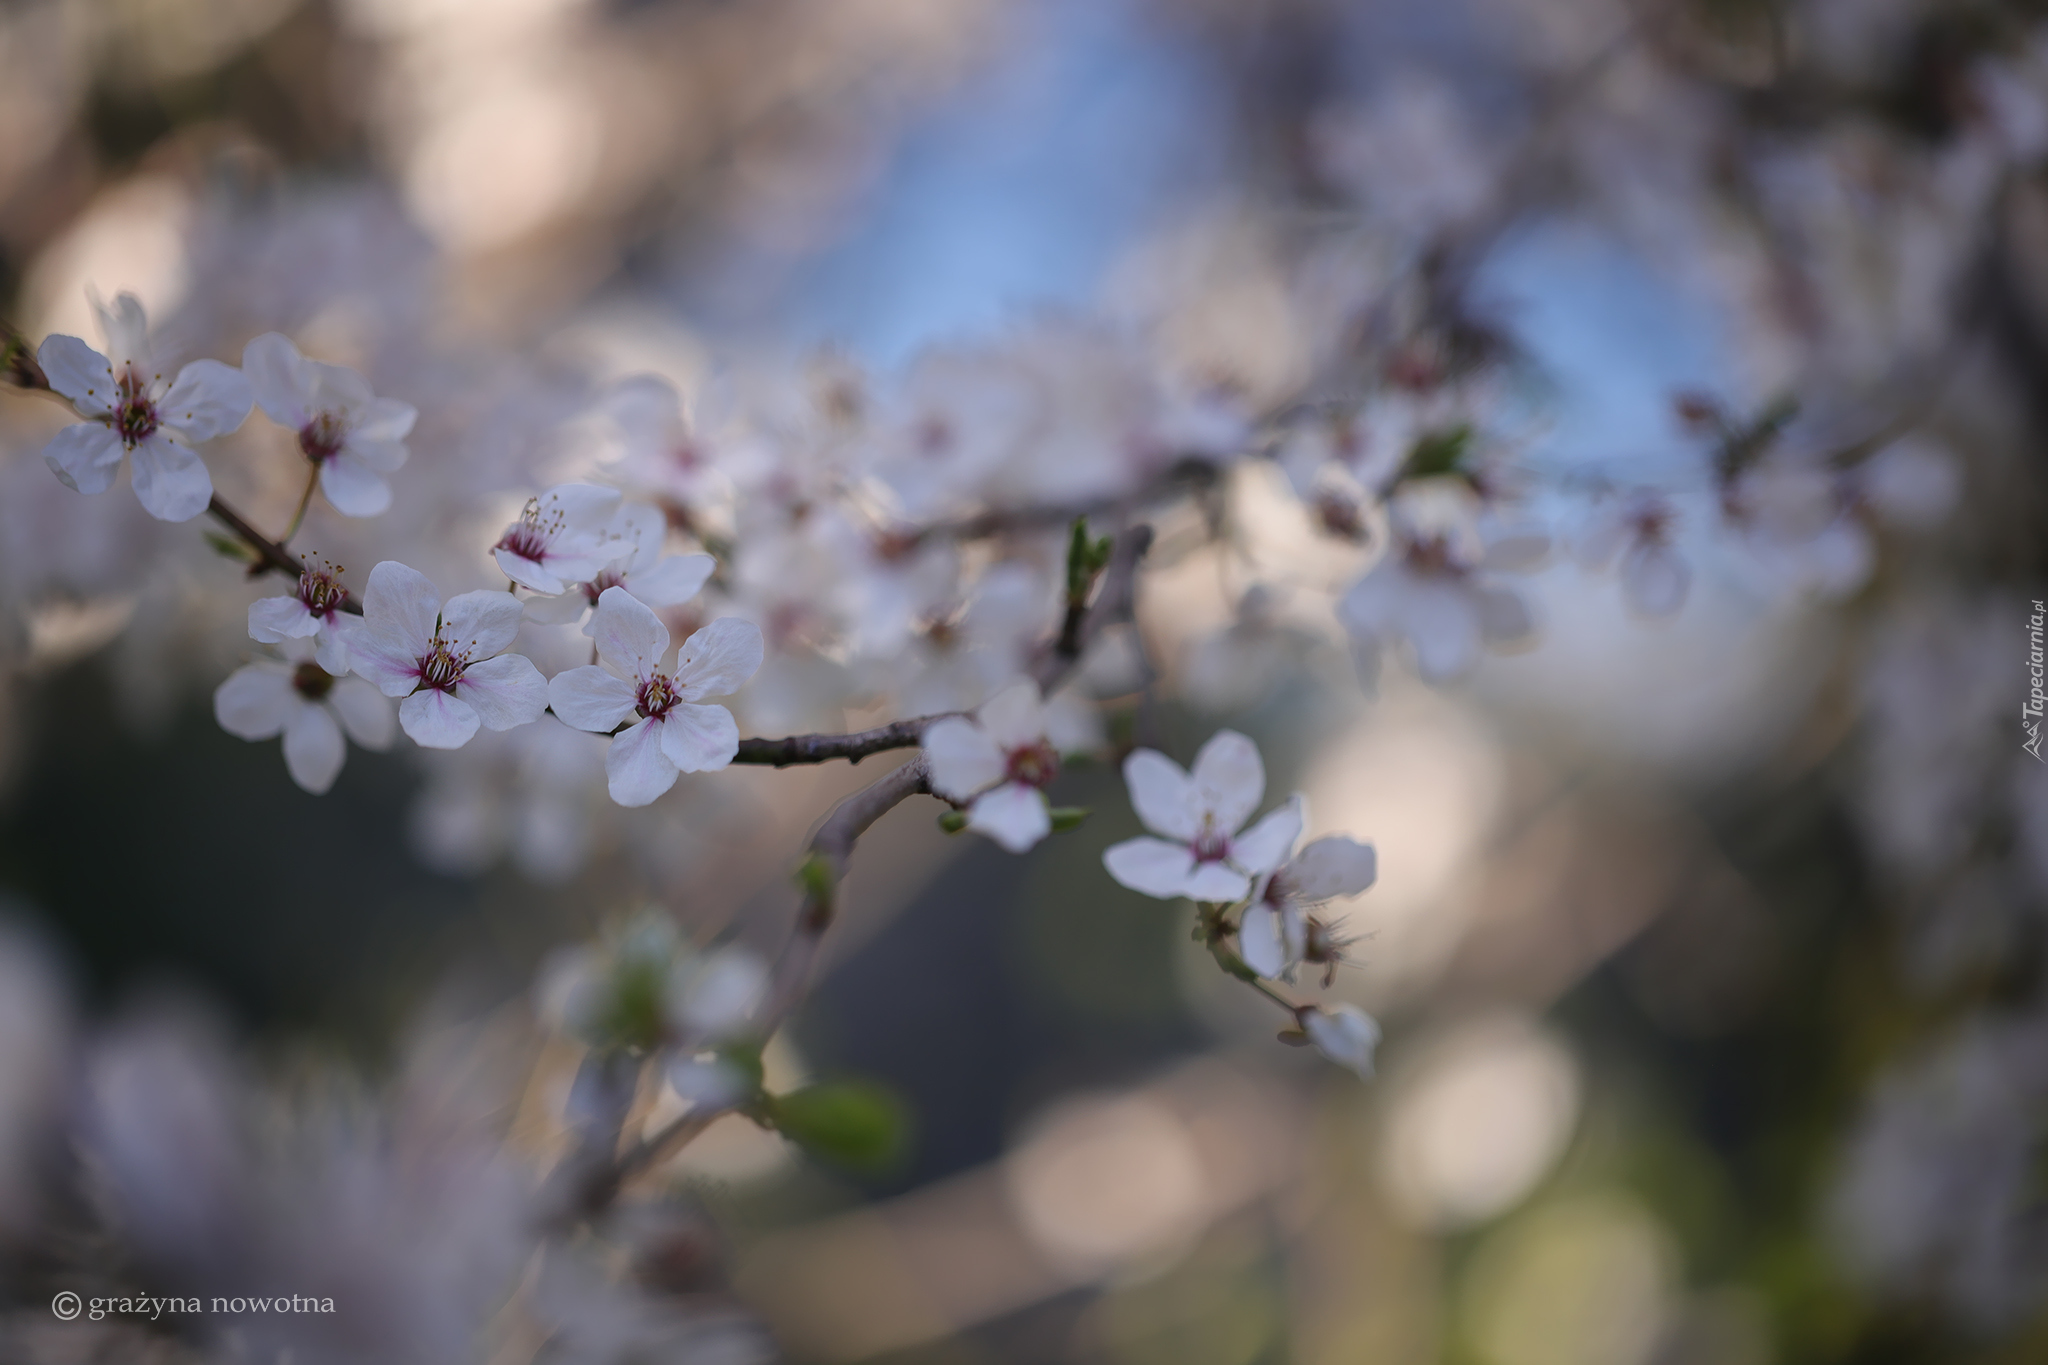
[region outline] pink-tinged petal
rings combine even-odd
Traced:
[[[1679,611],[1688,595],[1691,573],[1687,562],[1668,546],[1660,544],[1642,544],[1632,548],[1622,562],[1621,579],[1625,599],[1630,609],[1638,615],[1654,618],[1670,616]]]
[[[664,753],[683,772],[715,771],[727,767],[736,753],[739,739],[736,721],[726,708],[714,705],[684,704],[674,705],[663,717],[661,741]]]
[[[669,633],[650,608],[621,587],[610,587],[601,594],[586,632],[593,638],[600,659],[619,675],[643,681],[652,676],[670,641]]]
[[[968,827],[985,835],[1010,852],[1020,854],[1033,847],[1051,832],[1050,818],[1044,798],[1036,788],[1017,783],[1004,783],[978,797],[969,809]]]
[[[597,733],[608,733],[633,714],[636,707],[636,687],[595,665],[584,665],[559,673],[547,683],[549,703],[557,717],[572,728]]]
[[[509,730],[539,720],[549,706],[547,682],[530,660],[521,655],[505,654],[469,665],[455,685],[455,697],[474,708],[484,726],[495,731]]]
[[[457,595],[446,603],[442,611],[442,638],[457,650],[467,650],[471,659],[485,659],[498,654],[510,646],[517,635],[523,616],[522,604],[510,593],[492,590],[478,590]]]
[[[212,498],[213,486],[205,464],[188,448],[169,439],[161,429],[138,443],[131,452],[132,482],[139,501],[152,517],[169,522],[185,522],[205,511]]]
[[[649,606],[658,607],[677,605],[696,596],[715,569],[715,560],[708,553],[666,557],[646,568],[632,570],[624,585],[631,594]]]
[[[492,553],[501,570],[514,582],[533,591],[548,594],[560,594],[567,586],[561,577],[539,562],[503,548],[494,548]]]
[[[117,295],[111,308],[98,298],[96,291],[89,290],[89,299],[97,316],[107,347],[107,354],[117,371],[132,365],[147,371],[149,367],[146,314],[138,298],[132,293],[125,291]]]
[[[397,733],[395,709],[375,687],[360,678],[342,678],[335,683],[326,700],[350,739],[366,750],[380,751],[390,747]]]
[[[1264,901],[1254,901],[1245,911],[1241,920],[1238,935],[1238,954],[1250,968],[1261,977],[1270,979],[1282,976],[1293,964],[1288,954],[1279,913]]]
[[[122,442],[109,427],[94,423],[82,423],[63,428],[51,440],[44,450],[45,460],[61,482],[76,491],[92,494],[102,493],[112,485],[124,453]]]
[[[690,701],[733,694],[755,675],[764,660],[764,640],[758,627],[749,621],[731,617],[717,619],[688,637],[680,649],[674,675],[682,696]]]
[[[352,427],[354,417],[365,410],[374,400],[374,395],[366,381],[354,370],[308,358],[303,363],[303,371],[309,382],[310,407],[315,411],[336,414]]]
[[[341,731],[334,718],[324,706],[300,701],[285,725],[283,748],[288,773],[302,789],[317,795],[329,790],[343,765],[346,750]]]
[[[922,745],[934,791],[954,801],[967,801],[1004,777],[1007,770],[1006,757],[983,728],[961,717],[951,717],[933,723],[923,732]]]
[[[288,666],[267,662],[258,662],[240,668],[221,683],[214,693],[214,709],[217,721],[225,731],[239,738],[252,741],[271,738],[281,732],[297,699]]]
[[[425,689],[405,698],[399,706],[400,725],[406,734],[423,748],[452,749],[463,747],[476,733],[481,722],[476,710],[466,702],[437,689]]]
[[[1374,1054],[1381,1035],[1378,1023],[1353,1006],[1341,1005],[1329,1011],[1311,1010],[1302,1016],[1302,1025],[1312,1044],[1329,1060],[1354,1071],[1363,1078],[1370,1079],[1374,1071]]]
[[[1289,890],[1305,900],[1315,902],[1356,895],[1370,887],[1376,879],[1376,853],[1374,848],[1345,836],[1329,836],[1312,842],[1304,848],[1287,872]]]
[[[1184,894],[1195,865],[1193,853],[1185,846],[1156,839],[1140,837],[1114,845],[1103,854],[1104,866],[1114,880],[1127,888],[1162,899],[1176,899]]]
[[[116,389],[113,371],[108,358],[77,337],[59,334],[47,337],[37,352],[37,360],[53,389],[71,401],[81,414],[96,417],[110,414]]]
[[[645,806],[672,788],[678,776],[678,766],[664,753],[663,732],[668,726],[665,720],[647,722],[637,725],[614,738],[606,756],[605,764],[610,795],[617,804],[628,807]]]
[[[303,360],[295,345],[283,335],[272,332],[256,337],[245,346],[242,368],[254,401],[272,421],[294,432],[303,428],[313,416],[309,403],[311,386],[303,372]]]
[[[1240,869],[1256,876],[1272,871],[1286,861],[1303,827],[1303,811],[1298,797],[1270,813],[1231,841],[1231,860]]]
[[[320,628],[322,622],[308,610],[302,600],[294,595],[261,599],[250,604],[248,615],[248,629],[252,638],[263,643],[278,643],[285,639],[313,636]]]
[[[1245,736],[1229,729],[1215,733],[1198,751],[1191,774],[1202,810],[1213,815],[1217,825],[1222,831],[1233,832],[1242,827],[1263,798],[1265,777],[1262,762],[1255,744]]]
[[[1043,710],[1036,683],[1024,681],[1007,688],[983,704],[977,714],[978,721],[1000,748],[1009,751],[1036,744],[1045,738]]]
[[[188,440],[197,443],[234,431],[246,420],[253,405],[249,382],[239,370],[214,360],[198,360],[183,367],[171,388],[157,404],[161,421],[183,433]]]
[[[351,434],[340,447],[339,454],[355,460],[368,470],[375,473],[388,474],[404,466],[409,457],[409,449],[400,442],[373,440]]]
[[[387,697],[403,697],[413,692],[420,683],[419,660],[423,651],[389,631],[363,627],[347,635],[347,661],[351,670],[374,685]]]
[[[528,622],[545,625],[569,624],[576,621],[590,604],[584,592],[578,587],[554,596],[538,595],[527,598],[522,605],[523,615]]]
[[[412,432],[418,413],[412,405],[391,398],[376,398],[369,403],[358,418],[353,429],[353,435],[369,442],[397,444],[402,441]]]
[[[315,637],[315,657],[323,669],[337,678],[353,671],[348,643],[355,632],[339,624],[333,624],[319,630]],[[344,618],[352,621],[356,628],[360,630],[360,622],[351,618]]]
[[[1144,826],[1155,833],[1183,843],[1192,842],[1200,830],[1200,811],[1194,785],[1186,772],[1163,754],[1149,749],[1137,749],[1125,760],[1124,773],[1132,804]]]
[[[428,653],[440,611],[440,595],[425,575],[399,562],[387,560],[377,564],[370,573],[364,594],[364,621],[372,631],[390,636],[394,642],[401,643],[412,660]]]
[[[330,505],[346,517],[374,517],[388,510],[393,499],[390,485],[382,475],[370,469],[345,449],[323,461],[320,468],[321,491]]]
[[[1210,862],[1198,865],[1186,881],[1183,894],[1194,900],[1208,902],[1227,903],[1243,899],[1249,894],[1250,879],[1242,873],[1221,862]]]

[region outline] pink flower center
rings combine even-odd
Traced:
[[[1057,774],[1060,766],[1058,754],[1048,742],[1042,741],[1010,751],[1007,760],[1008,780],[1035,788],[1042,788],[1049,784]]]
[[[566,518],[558,507],[544,515],[539,499],[530,499],[523,510],[520,520],[506,531],[494,548],[506,550],[520,557],[536,562],[543,562],[554,537],[564,529]]]
[[[117,400],[114,406],[113,424],[125,447],[131,448],[154,433],[160,425],[160,417],[155,405],[149,398],[146,384],[138,372],[131,369],[117,379]]]
[[[623,573],[611,566],[601,570],[596,578],[582,585],[583,592],[591,603],[595,604],[604,591],[611,587],[622,586],[625,580]]]
[[[1409,569],[1418,573],[1460,580],[1467,576],[1467,568],[1453,551],[1447,538],[1438,535],[1412,541],[1407,547],[1405,556]]]
[[[343,571],[341,567],[330,565],[327,569],[317,570],[308,567],[302,571],[298,588],[298,596],[310,614],[332,620],[335,614],[343,608],[349,596],[348,591],[338,582],[338,575]]]
[[[339,452],[345,440],[346,430],[341,418],[336,414],[323,411],[312,418],[301,430],[298,437],[299,446],[309,461],[317,465],[325,462]]]
[[[641,716],[651,719],[659,719],[683,700],[672,679],[667,675],[656,673],[640,684],[637,696],[636,709]]]
[[[309,701],[319,701],[331,691],[335,681],[334,677],[318,664],[311,661],[298,663],[292,678],[292,686]]]
[[[430,645],[430,652],[418,660],[419,677],[423,687],[451,692],[471,661],[469,649],[456,649],[437,632]]]
[[[1198,863],[1221,862],[1228,858],[1231,848],[1229,835],[1216,827],[1213,816],[1206,815],[1191,847]]]

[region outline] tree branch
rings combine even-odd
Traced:
[[[733,763],[780,767],[823,762],[843,758],[853,763],[878,752],[918,746],[927,727],[939,720],[962,713],[946,712],[901,720],[870,730],[841,734],[806,734],[777,739],[742,738]]]
[[[1052,693],[1071,675],[1089,644],[1107,626],[1135,618],[1135,582],[1138,566],[1154,541],[1150,525],[1141,523],[1127,527],[1118,535],[1092,604],[1081,614],[1070,607],[1057,636],[1042,649],[1030,672],[1044,694]]]

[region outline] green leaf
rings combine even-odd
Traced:
[[[1419,437],[1411,449],[1402,472],[1402,478],[1424,478],[1440,476],[1458,472],[1469,449],[1473,432],[1471,425],[1461,423],[1446,429],[1428,432]]]
[[[1069,831],[1079,827],[1091,813],[1089,809],[1080,807],[1054,807],[1049,810],[1052,831],[1056,833]]]
[[[799,866],[795,877],[796,883],[808,898],[818,903],[829,903],[833,897],[836,881],[831,865],[822,855],[812,854]]]
[[[597,1045],[645,1051],[659,1047],[666,1033],[666,997],[670,963],[666,958],[653,955],[630,954],[622,956],[613,969],[596,1016],[590,1021],[589,1032]]]
[[[902,1156],[907,1144],[908,1122],[904,1106],[894,1093],[871,1081],[823,1082],[784,1095],[767,1097],[762,1116],[783,1134],[818,1158],[855,1170],[872,1172],[887,1168]]]
[[[224,557],[243,563],[253,563],[256,559],[255,552],[241,540],[214,531],[203,531],[203,536],[211,548]]]
[[[965,811],[955,809],[942,812],[937,819],[938,827],[948,834],[957,834],[967,827],[969,817]]]

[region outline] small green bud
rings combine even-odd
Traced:
[[[967,827],[969,817],[965,811],[954,809],[941,813],[936,820],[939,828],[948,834],[957,834]]]
[[[1049,810],[1052,831],[1056,833],[1069,831],[1079,827],[1091,813],[1088,808],[1076,807],[1054,807]]]

